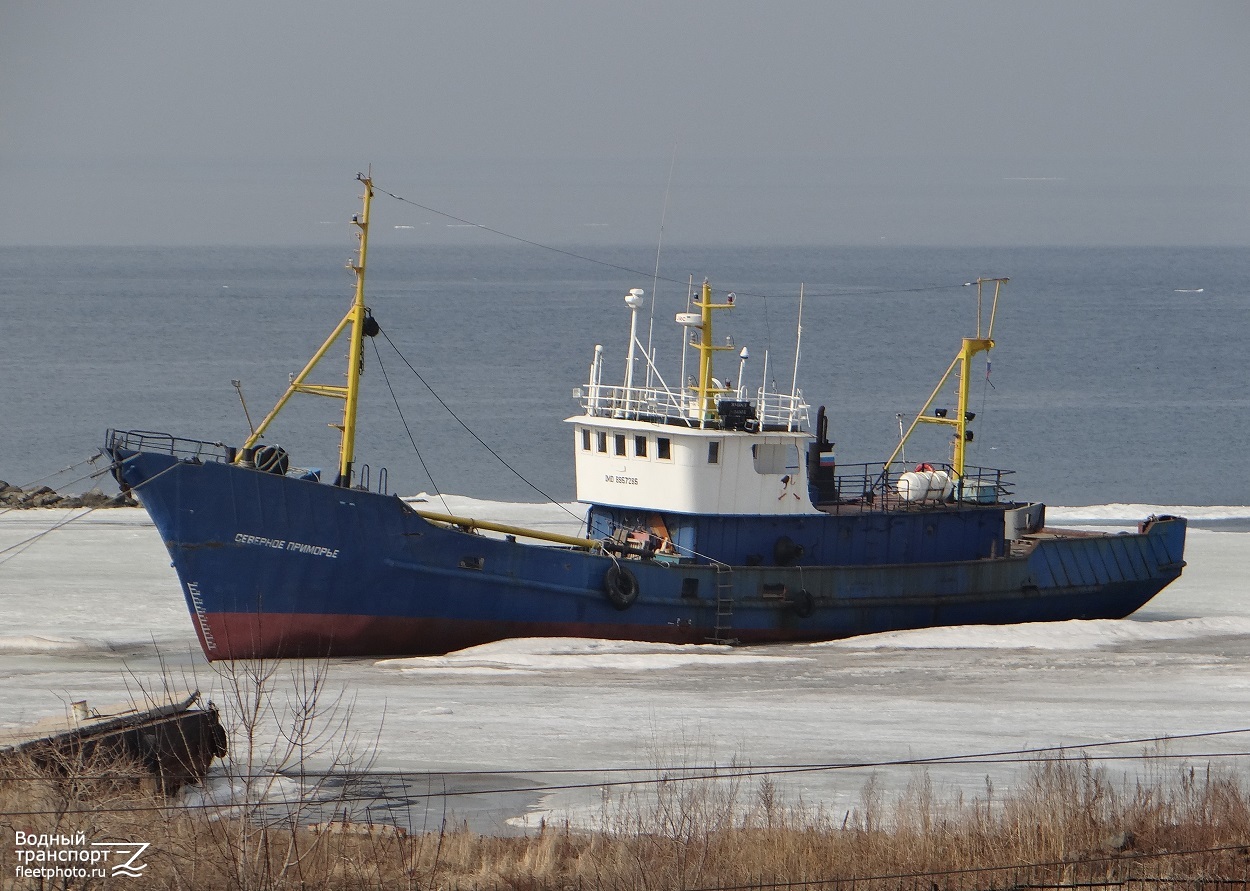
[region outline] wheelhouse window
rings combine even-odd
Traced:
[[[626,438],[624,434],[614,434],[614,447],[616,456],[626,456]]]
[[[598,431],[596,435],[596,443],[597,451],[601,453],[607,453],[607,434],[603,431]]]
[[[583,428],[580,430],[581,436],[581,447],[583,451],[591,451],[591,438],[589,429]]]
[[[715,464],[719,463],[720,441],[710,441],[708,447],[708,464]]]
[[[667,437],[657,437],[656,457],[660,460],[671,460],[671,440]]]
[[[634,452],[635,456],[646,458],[648,453],[647,446],[647,437],[644,435],[636,435],[634,438],[635,451]]]

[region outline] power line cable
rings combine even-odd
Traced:
[[[645,767],[507,769],[471,771],[407,770],[347,772],[306,771],[296,774],[281,771],[253,774],[230,772],[221,776],[234,780],[257,780],[281,776],[290,779],[313,777],[330,779],[369,780],[392,778],[400,780],[434,776],[450,778],[563,775],[595,775],[663,773],[663,777],[631,779],[610,782],[590,782],[557,787],[536,785],[535,789],[597,789],[609,785],[628,785],[745,778],[771,773],[829,771],[920,766],[910,761],[830,764],[824,765],[757,765],[731,770],[732,765],[709,765]],[[1102,755],[1089,759],[1098,763],[1178,761],[1242,758],[1250,758],[1250,751],[1229,752],[1145,753],[1126,755]],[[1045,764],[1073,764],[1078,760],[1072,757],[1018,757],[953,759],[922,765],[929,767]],[[49,779],[49,774],[7,774],[2,778],[9,781],[37,782]],[[116,774],[75,774],[73,779],[86,781],[116,779]],[[456,794],[485,794],[489,792],[518,791],[514,789],[468,791]],[[704,774],[680,775],[681,771],[700,771]]]
[[[1156,744],[1250,733],[1250,728],[1237,729],[1079,744],[1073,744],[971,754],[873,761],[767,765],[740,767],[725,765],[670,766],[666,767],[543,769],[523,770],[427,772],[398,771],[333,774],[304,773],[300,776],[342,776],[348,778],[406,777],[435,774],[445,777],[465,778],[516,775],[526,776],[584,774],[614,774],[626,772],[660,773],[661,776],[592,782],[444,791],[440,793],[416,793],[403,797],[420,799],[529,792],[571,791],[617,787],[670,785],[680,783],[849,770],[925,766],[953,766],[1016,763],[1071,763],[1071,758],[1012,758],[1054,752],[1069,752],[1130,745]],[[1100,761],[1153,760],[1218,757],[1247,757],[1250,751],[1221,754],[1169,754],[1165,753],[1099,757]],[[280,771],[266,774],[223,774],[229,779],[293,778]],[[241,806],[235,804],[203,805],[208,808]],[[369,796],[353,800],[373,801],[382,796]],[[26,779],[47,779],[36,775],[27,775]],[[285,800],[275,800],[274,804],[291,803]]]

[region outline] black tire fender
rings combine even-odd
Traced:
[[[615,562],[607,571],[605,575],[603,585],[606,596],[615,608],[622,611],[628,609],[638,597],[639,591],[639,585],[635,575],[628,569]]]
[[[811,616],[814,612],[816,608],[815,598],[810,592],[805,589],[800,589],[796,594],[792,603],[791,607],[794,613],[801,618],[806,618]]]
[[[287,451],[280,446],[265,445],[256,449],[254,455],[255,466],[259,470],[284,476],[289,468],[289,457]]]

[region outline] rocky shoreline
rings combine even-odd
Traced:
[[[137,506],[137,501],[127,493],[110,496],[95,488],[80,495],[64,495],[46,486],[41,486],[25,489],[0,480],[0,509],[25,509],[54,507],[61,508],[98,508],[131,507]]]

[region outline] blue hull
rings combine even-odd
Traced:
[[[917,627],[1125,617],[1181,574],[1186,524],[1183,518],[1158,518],[1133,535],[1040,534],[1018,553],[1002,547],[1002,508],[950,509],[906,521],[877,514],[806,516],[760,533],[750,518],[724,518],[725,555],[753,559],[668,563],[488,537],[428,522],[397,497],[284,476],[222,462],[123,448],[114,440],[108,445],[119,481],[142,500],[169,550],[205,654],[210,658],[430,655],[516,636],[569,636],[682,643],[731,640],[743,643],[806,642]],[[803,557],[778,566],[764,548],[781,532],[804,544]],[[608,596],[623,567],[637,584],[637,597],[625,606]]]

